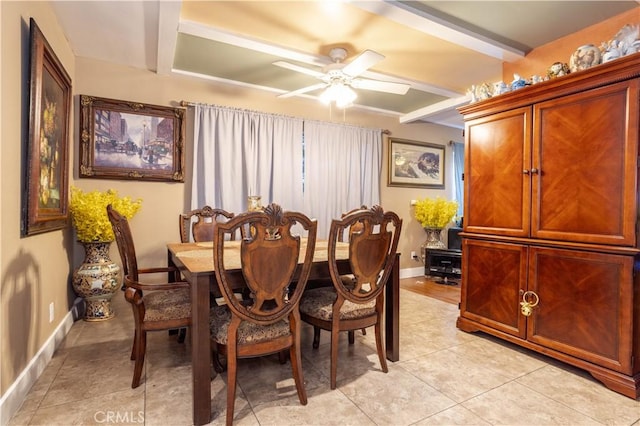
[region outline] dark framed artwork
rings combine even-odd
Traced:
[[[84,95],[80,95],[80,154],[79,177],[184,182],[184,109],[117,100]]]
[[[65,228],[68,223],[68,145],[70,112],[72,99],[71,80],[67,73],[33,18],[30,18],[30,98],[29,133],[26,163],[27,172],[25,196],[23,200],[23,221],[20,232],[25,236]]]
[[[389,138],[389,151],[388,186],[413,187],[444,189],[445,177],[445,147],[441,145],[401,139]]]

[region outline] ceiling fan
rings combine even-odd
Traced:
[[[327,65],[320,71],[311,69],[282,61],[273,62],[274,65],[318,78],[322,82],[279,95],[284,98],[299,95],[323,88],[327,89],[320,95],[320,99],[326,103],[334,101],[338,107],[345,107],[351,104],[357,95],[353,89],[361,89],[401,95],[405,94],[411,86],[408,84],[360,78],[358,76],[386,57],[371,50],[366,50],[348,63],[343,63],[347,56],[346,49],[337,47],[330,50],[329,55],[333,62]]]

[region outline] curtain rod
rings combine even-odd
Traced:
[[[216,107],[221,105],[214,104],[198,103],[194,102],[190,102],[183,100],[182,99],[179,103],[181,107],[193,107],[198,105],[202,105],[212,107]],[[381,133],[387,135],[391,135],[391,131],[387,129],[383,129],[382,128]]]

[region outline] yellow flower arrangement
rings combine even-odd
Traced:
[[[90,192],[84,192],[78,188],[72,187],[69,208],[72,218],[73,224],[77,233],[77,237],[80,242],[110,242],[115,239],[110,222],[107,215],[106,207],[110,204],[121,214],[129,219],[133,217],[141,207],[142,199],[133,200],[129,197],[119,197],[117,191],[110,189],[105,192],[95,190]]]
[[[415,203],[414,216],[420,222],[423,228],[444,228],[454,217],[457,211],[458,205],[457,201],[449,201],[439,197],[435,198],[427,198],[419,200]]]

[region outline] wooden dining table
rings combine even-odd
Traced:
[[[216,281],[213,260],[213,247],[211,241],[202,243],[167,243],[168,255],[168,264],[177,267],[185,278],[190,283],[192,307],[191,346],[193,409],[193,422],[196,426],[211,422],[211,360],[209,323],[210,297],[221,295]],[[392,272],[385,289],[385,333],[386,357],[391,361],[399,361],[399,254],[397,254]],[[309,279],[314,280],[330,279],[327,255],[327,241],[317,240],[315,248],[313,262]],[[240,241],[226,241],[230,249],[225,248],[225,264],[227,268],[240,270]],[[349,273],[348,243],[338,243],[337,250],[340,273]],[[302,239],[301,245],[306,245],[306,240]],[[300,251],[304,254],[304,246]]]

